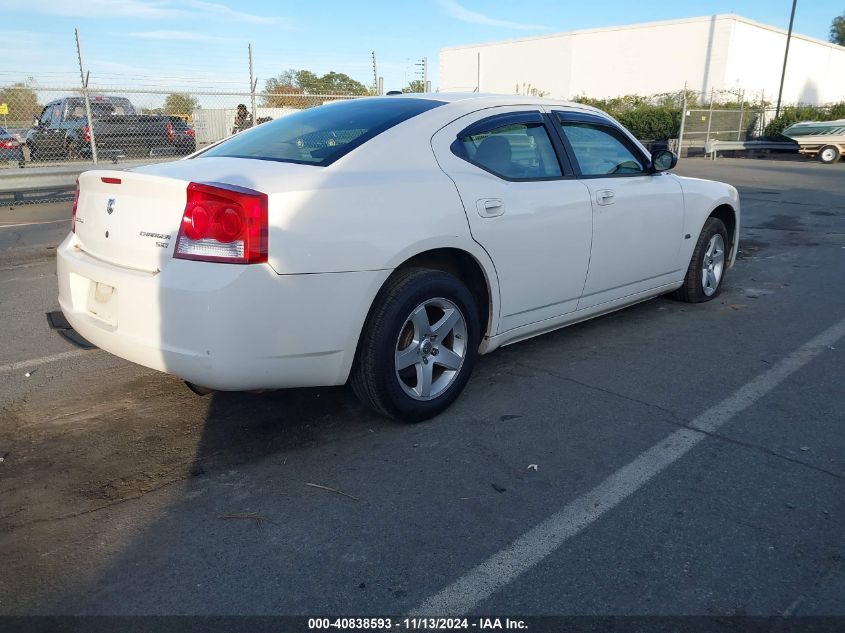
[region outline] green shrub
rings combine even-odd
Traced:
[[[601,109],[614,117],[638,139],[644,141],[666,140],[670,138],[677,138],[679,131],[681,115],[680,107],[677,103],[677,95],[657,95],[653,97],[644,97],[636,95],[628,95],[609,99],[594,99],[587,97],[579,97],[575,101]]]
[[[681,115],[680,109],[663,106],[642,105],[617,114],[616,119],[640,140],[665,140],[678,137]]]

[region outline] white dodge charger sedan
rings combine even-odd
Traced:
[[[612,118],[589,106],[533,97],[431,94],[381,97],[344,101],[306,110],[248,130],[179,161],[123,171],[86,171],[79,178],[71,232],[58,249],[59,304],[78,333],[109,353],[182,378],[196,390],[248,390],[350,384],[360,400],[380,413],[412,422],[428,418],[446,409],[467,384],[478,354],[670,292],[683,301],[698,302],[714,298],[737,255],[740,213],[737,190],[727,184],[673,175],[677,156],[665,150],[650,153]]]

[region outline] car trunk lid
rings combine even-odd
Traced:
[[[75,227],[80,249],[92,256],[115,265],[152,272],[159,271],[170,261],[186,202],[187,181],[126,171],[97,170],[85,172],[79,176],[79,190]]]
[[[232,185],[268,194],[295,191],[319,186],[325,168],[273,161],[221,157],[173,161],[145,166],[128,171],[94,170],[85,172],[79,176],[80,195],[77,207],[76,232],[81,250],[111,264],[147,271],[161,271],[171,260],[187,200],[187,186],[192,183]]]

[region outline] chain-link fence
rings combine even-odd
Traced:
[[[739,90],[712,90],[706,93],[686,90],[681,92],[679,98],[683,112],[680,134],[680,144],[683,152],[694,151],[703,151],[709,140],[736,141],[745,141],[761,137],[764,133],[766,122],[774,116],[774,110],[766,101],[766,95],[761,91],[754,92]]]
[[[29,85],[18,83],[0,88],[0,185],[0,203],[12,200],[15,204],[52,198],[44,193],[49,187],[42,173],[72,172],[87,164],[128,166],[177,159],[248,128],[331,101],[361,97],[363,92],[319,94],[286,86],[266,92],[171,90],[165,88],[45,86],[34,82]],[[763,94],[724,91],[705,94],[682,91],[626,104],[622,98],[623,119],[644,142],[670,138],[670,146],[684,156],[703,152],[709,140],[743,141],[761,137],[775,113]],[[624,108],[651,107],[658,125],[642,125],[648,118],[624,119]],[[58,190],[66,195],[73,178],[65,176]],[[611,99],[606,110],[615,105]]]
[[[86,162],[115,163],[136,160],[150,161],[170,160],[193,152],[243,130],[298,111],[334,100],[354,98],[354,95],[338,94],[317,95],[288,93],[210,92],[171,92],[164,90],[149,90],[106,88],[88,91],[70,87],[39,87],[12,86],[0,89],[0,111],[7,144],[0,146],[6,153],[0,156],[7,166],[30,167]]]
[[[767,120],[774,116],[774,111],[764,107],[756,109],[712,109],[691,108],[686,110],[684,124],[684,139],[688,146],[703,147],[708,140],[745,141],[762,136]]]
[[[307,94],[288,92],[195,92],[110,88],[99,88],[87,91],[76,87],[8,86],[0,90],[0,204],[18,205],[62,200],[72,196],[73,182],[81,167],[92,165],[126,167],[178,159],[244,130],[310,107],[359,96],[348,94]]]

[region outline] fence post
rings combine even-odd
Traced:
[[[251,43],[248,44],[249,68],[251,103],[251,107],[252,125],[255,126],[257,122],[256,113],[256,96],[255,92],[257,81],[253,75],[253,60]]]
[[[97,164],[98,160],[94,124],[92,119],[90,103],[87,86],[88,86],[88,77],[84,71],[82,51],[79,29],[75,27],[75,33],[80,73],[83,97],[84,101],[89,132],[93,163]]]
[[[710,104],[709,108],[708,121],[707,131],[706,135],[705,146],[709,142],[710,138],[711,126],[712,123],[713,109],[714,89],[711,86]]]
[[[687,108],[687,83],[685,83],[682,95],[681,108],[681,118],[679,130],[677,153],[679,158],[682,156],[682,150],[686,116]]]
[[[744,111],[744,91],[742,91],[740,95],[740,113],[738,129],[737,134],[737,141],[742,140],[741,136],[742,132],[742,128]]]

